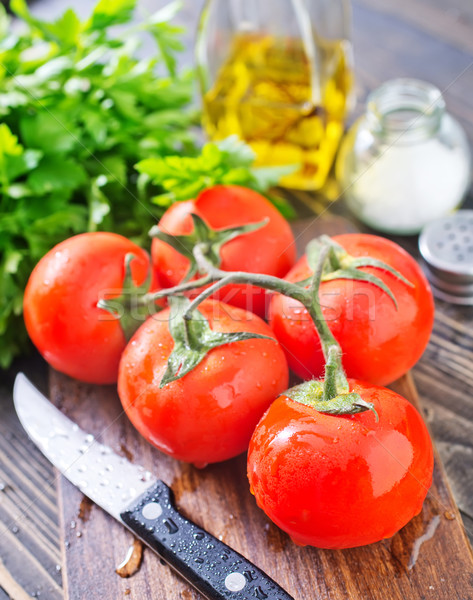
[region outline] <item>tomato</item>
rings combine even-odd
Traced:
[[[49,364],[59,371],[85,382],[103,384],[114,383],[117,378],[120,357],[127,343],[119,321],[105,310],[97,307],[97,302],[106,294],[109,299],[120,295],[125,275],[124,259],[127,253],[133,253],[136,257],[131,263],[132,278],[135,284],[140,285],[145,281],[151,268],[148,254],[134,243],[117,234],[97,232],[77,235],[58,244],[41,259],[30,276],[24,295],[24,317],[27,330],[32,341]]]
[[[432,481],[433,453],[428,431],[418,411],[405,399],[391,390],[350,379],[350,389],[375,406],[379,419],[370,411],[342,416],[323,414],[282,394],[270,407],[257,426],[250,442],[248,456],[248,478],[259,507],[298,544],[327,548],[348,548],[372,543],[392,536],[419,512]]]
[[[201,193],[197,199],[172,205],[161,218],[159,226],[164,232],[174,235],[190,234],[193,230],[192,213],[198,214],[212,229],[220,229],[252,223],[256,223],[268,218],[269,222],[259,230],[241,236],[226,243],[221,250],[221,269],[228,271],[242,271],[266,274],[283,277],[294,263],[296,254],[294,238],[288,223],[271,203],[255,191],[237,186],[216,186]],[[155,238],[152,243],[152,260],[162,287],[172,287],[182,281],[189,269],[189,260],[166,243]],[[217,293],[217,298],[233,305],[250,310],[261,316],[265,316],[266,298],[265,291],[249,285],[236,285],[228,285]],[[198,290],[191,295],[197,295]]]
[[[390,273],[374,267],[361,267],[361,271],[373,273],[389,287],[397,301],[398,309],[387,293],[371,283],[365,281],[341,279],[323,282],[320,287],[319,297],[324,316],[334,336],[341,346],[343,353],[343,364],[348,376],[381,385],[387,385],[405,373],[417,362],[427,345],[433,325],[434,311],[433,297],[428,283],[416,261],[398,245],[384,238],[363,234],[345,234],[332,238],[354,257],[367,256],[381,260],[400,272],[414,287],[410,287]],[[272,328],[286,353],[290,368],[302,378],[321,377],[324,371],[324,359],[318,335],[307,311],[300,303],[278,294],[271,301],[269,316]],[[304,255],[287,275],[286,279],[293,282],[306,280],[313,273]]]
[[[118,384],[118,392],[125,411],[133,424],[148,441],[164,453],[200,467],[236,456],[247,449],[249,440],[256,424],[271,402],[288,386],[288,368],[284,354],[267,324],[254,314],[213,300],[208,300],[199,305],[199,311],[207,319],[212,330],[222,332],[248,331],[269,336],[274,339],[250,339],[223,345],[209,351],[201,363],[181,378],[159,387],[161,379],[166,370],[167,362],[175,344],[168,329],[169,309],[149,318],[134,335],[124,352],[120,365]]]

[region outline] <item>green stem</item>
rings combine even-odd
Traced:
[[[331,253],[332,249],[329,242],[324,242],[324,246],[320,252],[310,287],[310,304],[305,305],[313,321],[318,333],[326,363],[324,381],[324,399],[328,400],[343,392],[348,392],[349,388],[348,382],[343,368],[341,359],[342,353],[341,348],[330,330],[324,317],[320,303],[319,292],[322,277],[325,264]]]
[[[184,319],[191,319],[193,311],[197,308],[199,304],[223,287],[231,283],[248,283],[258,287],[278,292],[301,302],[308,311],[314,323],[320,338],[322,348],[326,362],[326,369],[324,381],[324,400],[330,400],[342,393],[347,393],[350,388],[341,362],[342,350],[327,324],[322,311],[319,298],[319,290],[325,264],[331,253],[330,239],[327,240],[321,250],[318,259],[310,287],[306,290],[298,285],[272,276],[242,272],[233,272],[229,273],[221,270],[208,261],[202,248],[198,244],[194,249],[194,256],[200,269],[210,275],[215,282],[192,301],[183,315]]]
[[[187,291],[190,291],[213,282],[215,279],[208,274],[196,280],[187,281],[170,288],[163,289],[156,292],[152,292],[145,294],[138,299],[139,303],[150,307],[154,306],[155,302],[161,298],[181,294]]]
[[[329,348],[339,346],[325,320],[320,303],[319,292],[324,266],[331,250],[329,246],[324,246],[320,253],[309,290],[310,300],[310,304],[305,306],[314,322],[320,337],[325,359],[328,360]]]
[[[337,395],[337,378],[338,362],[338,358],[335,347],[331,347],[329,351],[328,357],[325,366],[324,383],[323,401],[329,400],[333,398]]]
[[[310,301],[310,295],[309,291],[302,288],[298,285],[276,277],[268,275],[243,272],[226,272],[221,270],[208,261],[202,250],[198,244],[194,250],[194,255],[200,269],[207,272],[215,283],[205,290],[196,298],[191,303],[184,314],[184,318],[188,319],[192,319],[192,313],[198,306],[202,302],[224,286],[234,283],[246,283],[251,285],[280,293],[295,299],[302,303],[306,306]]]
[[[160,297],[173,295],[212,283],[209,287],[201,292],[189,305],[183,315],[184,319],[191,320],[193,313],[200,304],[220,289],[230,284],[244,283],[280,293],[301,302],[308,312],[314,323],[320,338],[322,348],[326,362],[326,371],[324,383],[324,400],[329,400],[342,393],[348,392],[348,384],[341,360],[341,349],[326,322],[320,305],[319,292],[324,266],[329,257],[331,249],[330,242],[326,242],[320,252],[310,287],[306,289],[297,284],[275,277],[268,275],[243,272],[227,272],[220,269],[210,262],[206,256],[204,244],[197,244],[194,248],[193,253],[199,270],[208,274],[198,280],[184,283],[174,287],[151,294],[146,295],[148,302],[153,302]]]

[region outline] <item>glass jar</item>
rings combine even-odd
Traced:
[[[210,139],[217,141],[235,133],[254,149],[258,166],[299,165],[298,170],[281,181],[282,186],[304,189],[320,189],[326,180],[342,135],[347,111],[352,103],[353,73],[351,45],[349,41],[350,5],[348,0],[207,0],[202,13],[196,47],[196,56],[203,101],[203,125]]]
[[[398,79],[387,82],[369,96],[365,113],[352,127],[342,143],[337,161],[336,172],[345,199],[352,212],[362,221],[370,226],[383,232],[399,234],[416,234],[429,222],[450,213],[460,205],[470,182],[470,154],[466,135],[458,122],[446,112],[445,103],[440,91],[429,83],[411,79]]]

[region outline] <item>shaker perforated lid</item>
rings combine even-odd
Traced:
[[[437,220],[427,225],[423,230],[419,239],[419,246],[420,252],[425,262],[427,276],[432,286],[432,291],[436,297],[451,303],[467,305],[473,305],[473,210],[460,210],[454,214]]]

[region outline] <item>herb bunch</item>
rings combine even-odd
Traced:
[[[160,157],[178,152],[193,153],[196,149],[191,129],[196,113],[191,109],[192,73],[177,74],[176,54],[181,48],[181,29],[169,23],[179,7],[175,2],[140,22],[131,23],[136,0],[100,0],[87,20],[81,21],[71,8],[54,22],[40,21],[29,12],[25,0],[12,0],[9,7],[23,23],[20,34],[12,30],[10,18],[0,4],[0,365],[5,368],[24,347],[26,340],[21,314],[23,291],[30,272],[40,257],[58,242],[72,234],[99,229],[112,230],[141,241],[161,211],[156,207],[139,201],[133,165],[149,155]],[[156,49],[153,58],[138,58],[136,50],[145,31],[155,39]]]

